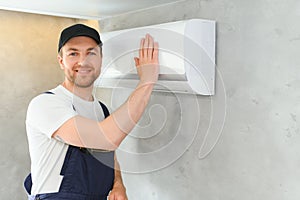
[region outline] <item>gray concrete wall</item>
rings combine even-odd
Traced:
[[[0,185],[0,199],[26,199],[26,195],[23,187],[23,180],[30,170],[30,161],[27,141],[25,129],[25,117],[28,104],[31,98],[42,92],[54,87],[63,80],[63,75],[57,62],[57,47],[59,34],[62,28],[80,20],[29,14],[0,10],[0,57],[1,63],[0,68],[1,80],[0,89],[1,93],[0,122],[0,150],[1,154],[0,173],[1,180]],[[81,22],[93,25],[93,22],[87,21],[79,21]]]
[[[191,18],[213,19],[217,21],[217,68],[216,95],[211,98],[185,95],[154,93],[147,111],[139,126],[122,145],[119,153],[126,152],[151,153],[158,149],[162,149],[162,153],[152,157],[130,158],[130,163],[122,160],[125,171],[124,178],[130,200],[141,199],[162,199],[251,200],[255,199],[292,200],[300,198],[299,186],[300,182],[300,139],[299,120],[300,104],[299,58],[300,33],[299,20],[300,3],[295,0],[280,1],[276,0],[271,1],[205,0],[188,0],[188,1],[103,20],[99,24],[103,31],[121,29]],[[55,86],[63,79],[56,61],[56,50],[58,34],[62,27],[75,22],[76,20],[11,12],[0,10],[1,79],[0,148],[2,153],[0,168],[1,177],[0,190],[1,199],[25,199],[25,193],[22,187],[22,182],[29,170],[30,163],[24,125],[25,113],[29,100],[37,94]],[[97,90],[97,95],[114,109],[119,104],[129,95],[127,90]],[[212,152],[209,151],[220,134],[221,137]],[[166,150],[162,148],[169,145],[179,147]],[[151,128],[146,126],[151,123]],[[126,155],[120,158],[128,158]]]
[[[258,0],[249,1],[229,0],[188,0],[182,2],[101,20],[100,27],[103,31],[108,31],[192,18],[212,19],[217,21],[217,66],[216,95],[210,98],[200,96],[154,93],[149,108],[154,108],[146,113],[141,122],[141,127],[134,130],[129,138],[125,140],[121,147],[121,153],[129,152],[122,161],[125,168],[124,177],[130,200],[140,199],[149,200],[160,199],[251,200],[255,199],[296,200],[300,198],[299,186],[300,182],[300,129],[299,125],[300,115],[300,61],[299,57],[300,37],[300,3],[295,0],[280,1]],[[138,158],[129,157],[134,153],[153,153],[174,142],[177,135],[180,139],[177,149],[163,150],[161,155],[144,160],[145,154]],[[128,92],[121,90],[106,90],[105,92],[118,100],[105,99],[113,108],[128,96]],[[220,138],[213,151],[207,154],[221,132]],[[146,167],[149,172],[143,172]],[[174,154],[180,155],[175,159]]]

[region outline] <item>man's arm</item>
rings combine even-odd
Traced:
[[[76,116],[66,121],[52,136],[60,139],[69,144],[76,146],[99,149],[115,150],[119,146],[122,141],[133,128],[141,117],[147,105],[154,86],[158,78],[159,69],[158,56],[158,45],[148,33],[146,37],[141,40],[139,54],[139,58],[135,58],[137,70],[140,80],[138,85],[126,102],[108,117],[104,121],[98,122],[80,116]]]
[[[116,156],[115,157],[115,175],[114,182],[112,190],[109,195],[109,200],[128,200],[126,193],[126,189],[123,183],[120,166]]]

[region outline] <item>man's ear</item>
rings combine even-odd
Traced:
[[[61,70],[62,69],[64,69],[65,68],[63,63],[63,59],[61,55],[59,53],[57,57]]]

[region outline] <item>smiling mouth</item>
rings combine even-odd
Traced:
[[[74,70],[76,73],[80,73],[85,74],[89,73],[93,70],[89,69],[78,69]]]

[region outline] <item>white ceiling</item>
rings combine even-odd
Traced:
[[[50,15],[61,16],[66,17],[88,19],[100,19],[104,18],[125,13],[157,6],[165,4],[177,2],[183,0],[47,0],[49,1],[43,0],[0,0],[0,9],[17,11]]]

